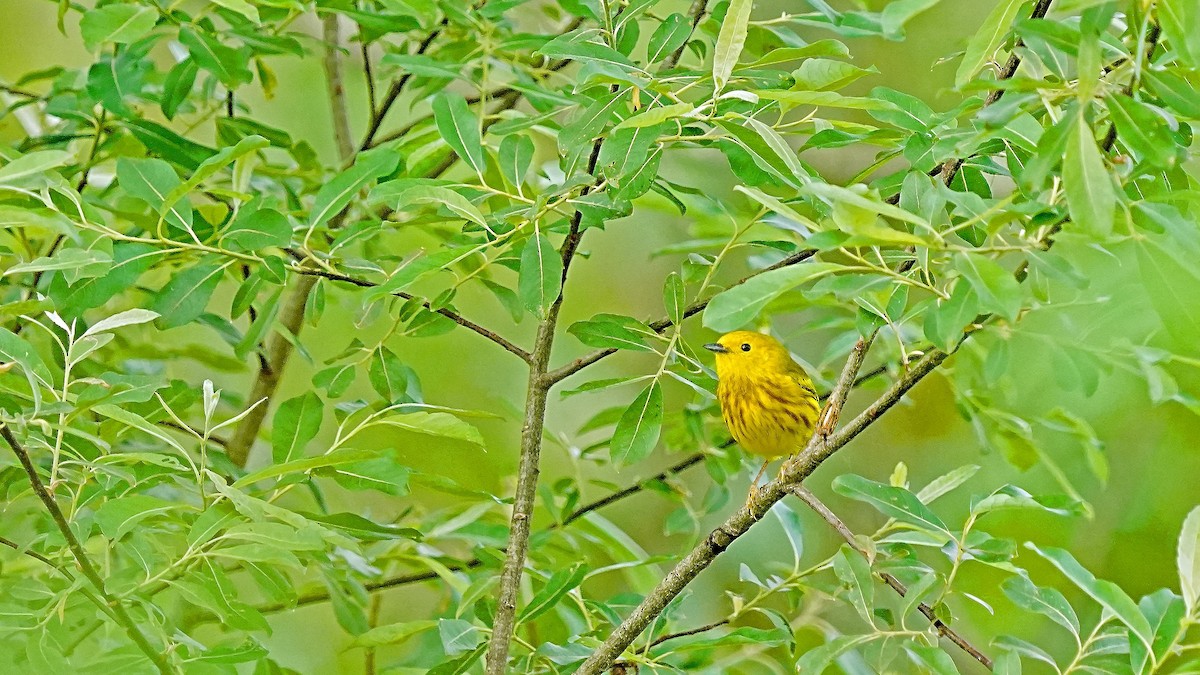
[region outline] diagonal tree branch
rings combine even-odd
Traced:
[[[107,591],[103,579],[87,554],[55,500],[42,481],[28,453],[15,436],[7,422],[0,425],[0,434],[16,456],[26,473],[31,487],[57,526],[82,573],[108,608],[108,612],[124,629],[130,639],[154,665],[159,672],[165,674],[175,672],[164,653],[152,646],[130,615],[125,605]]]
[[[830,525],[855,550],[869,560],[869,556],[856,539],[854,534],[836,514],[813,493],[803,485],[795,485],[790,488],[790,492],[804,502]],[[993,667],[993,661],[967,640],[937,617],[933,609],[922,601],[917,608],[920,613],[927,618],[941,636],[946,638],[991,671]],[[894,576],[885,572],[881,572],[877,575],[891,588],[902,597],[906,596],[908,590],[905,585]]]
[[[688,11],[688,16],[690,16],[692,21],[691,31],[693,33],[703,18],[707,7],[707,0],[694,0]],[[668,70],[676,66],[691,36],[689,33],[689,38],[669,55],[662,63],[663,70]]]
[[[787,494],[790,486],[799,484],[816,470],[823,461],[854,438],[900,400],[915,385],[945,360],[948,354],[935,350],[915,363],[905,375],[888,389],[870,406],[839,431],[831,435],[815,434],[801,453],[785,463],[779,477],[763,486],[752,500],[733,514],[686,555],[628,617],[581,666],[577,673],[596,675],[608,669],[615,660],[692,580],[765,515],[773,505]],[[824,425],[831,426],[836,420],[873,336],[859,341],[849,357],[828,404],[828,412],[823,413]]]
[[[359,147],[360,150],[367,150],[373,146],[375,137],[379,130],[386,116],[412,77],[413,73],[409,72],[392,82],[384,98],[377,107],[369,122],[367,131],[362,142]],[[414,54],[421,55],[425,53],[449,22],[449,17],[444,17],[436,28],[431,31],[422,41]]]

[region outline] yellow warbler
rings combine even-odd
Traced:
[[[747,451],[765,458],[764,464],[751,485],[751,498],[759,480],[770,460],[792,454],[803,448],[811,438],[819,416],[820,406],[813,384],[805,370],[792,359],[787,349],[771,336],[749,331],[736,331],[724,335],[715,343],[703,345],[716,354],[717,392],[723,417],[734,439]]]

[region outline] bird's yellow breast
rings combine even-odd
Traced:
[[[811,387],[788,375],[744,376],[723,376],[719,381],[717,391],[723,417],[734,439],[748,452],[770,458],[794,454],[810,440],[819,412],[819,403]]]

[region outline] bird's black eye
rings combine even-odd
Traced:
[[[747,352],[751,350],[751,345],[748,343],[743,343],[741,346],[741,350],[745,352]]]

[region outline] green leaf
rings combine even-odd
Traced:
[[[617,423],[610,444],[610,452],[613,462],[618,466],[627,466],[646,458],[657,444],[661,430],[663,415],[663,400],[661,386],[655,381],[638,395],[621,416]]]
[[[308,227],[310,231],[324,224],[345,207],[364,186],[371,181],[393,172],[400,162],[400,154],[388,148],[377,148],[358,155],[354,165],[325,183],[316,195],[308,223]]]
[[[222,234],[220,239],[222,247],[235,251],[256,251],[271,247],[283,247],[291,243],[292,235],[292,225],[282,213],[274,209],[262,207],[255,201],[239,210],[237,215]]]
[[[96,523],[107,538],[116,541],[135,529],[143,521],[149,518],[167,513],[173,510],[183,508],[182,504],[171,502],[146,495],[130,495],[108,500],[96,510],[95,517]]]
[[[560,292],[563,270],[562,259],[547,237],[539,232],[527,240],[520,257],[520,270],[518,282],[518,293],[525,307],[534,314],[542,316],[556,300]]]
[[[318,474],[324,476],[331,476],[343,487],[353,490],[374,490],[394,496],[403,496],[409,493],[409,480],[413,470],[403,464],[398,452],[394,450],[372,452],[372,457],[345,464],[340,463],[319,469]]]
[[[157,20],[158,14],[152,7],[140,7],[130,4],[110,4],[103,7],[87,11],[80,21],[80,32],[86,47],[90,51],[107,42],[126,44],[137,40],[153,29]]]
[[[473,250],[473,247],[456,247],[425,255],[419,255],[407,261],[390,276],[387,280],[375,287],[368,289],[364,295],[365,301],[372,302],[403,290],[407,287],[426,275],[442,269],[447,269],[451,263],[461,260],[466,252]]]
[[[432,108],[436,125],[441,136],[463,161],[469,165],[477,174],[481,174],[487,169],[478,119],[461,95],[448,92],[442,92],[433,98]]]
[[[250,135],[239,140],[235,145],[223,148],[215,154],[201,162],[189,179],[171,191],[164,200],[167,205],[173,204],[209,178],[229,165],[233,164],[239,159],[251,153],[270,146],[270,142],[264,137],[257,135]]]
[[[912,644],[906,644],[904,648],[912,661],[922,667],[922,672],[927,672],[936,675],[959,675],[959,671],[952,657],[939,647],[935,646]]]
[[[949,300],[941,301],[926,313],[923,328],[925,337],[937,348],[947,352],[952,351],[962,338],[965,327],[979,314],[979,302],[973,285],[965,280],[959,280],[953,288]]]
[[[872,212],[916,225],[926,229],[930,228],[930,224],[920,217],[896,206],[887,203],[880,200],[872,199],[854,189],[831,184],[813,181],[804,187],[804,191],[814,195],[832,204],[844,202]]]
[[[289,475],[306,473],[322,468],[357,462],[369,459],[378,455],[378,450],[357,450],[341,448],[332,452],[312,457],[301,458],[282,463],[272,464],[258,471],[249,474],[239,479],[233,484],[233,488],[244,489],[251,486],[255,483],[266,479]]]
[[[586,35],[579,33],[570,33],[556,38],[548,42],[537,50],[540,54],[551,58],[587,61],[615,66],[625,69],[640,70],[637,66],[624,55],[608,46],[586,40]]]
[[[664,306],[668,317],[672,322],[678,325],[683,321],[686,308],[686,287],[680,274],[673,272],[668,275],[664,284],[663,293]]]
[[[914,495],[906,489],[876,482],[854,474],[844,474],[834,479],[832,486],[836,493],[869,504],[888,517],[908,524],[920,530],[943,537],[947,540],[954,539],[945,523]]]
[[[629,117],[613,127],[612,132],[624,129],[648,127],[657,125],[671,119],[685,116],[694,110],[694,105],[685,102],[647,108],[642,112]]]
[[[1200,32],[1200,7],[1192,0],[1161,0],[1157,5],[1157,17],[1170,43],[1172,52],[1183,62],[1193,68],[1200,68]]]
[[[197,32],[186,26],[179,31],[179,41],[185,46],[199,67],[212,73],[226,88],[235,89],[241,85],[250,83],[254,76],[247,66],[251,49],[247,47],[236,49],[222,45],[218,40],[204,32]]]
[[[160,108],[167,120],[173,120],[180,107],[189,96],[195,83],[199,68],[195,60],[189,57],[184,59],[173,66],[168,72],[163,84],[163,91],[160,101]]]
[[[395,414],[382,418],[380,424],[416,433],[458,440],[482,447],[484,446],[484,441],[478,429],[452,414],[444,412],[409,412]]]
[[[261,23],[261,19],[258,10],[246,0],[211,0],[212,3],[220,6],[237,13],[243,16],[247,19],[255,23]]]
[[[529,136],[521,135],[510,135],[504,137],[499,148],[498,154],[500,169],[509,183],[518,188],[523,185],[525,177],[531,164],[535,149],[534,143]]]
[[[22,338],[6,328],[0,327],[0,360],[9,363],[16,363],[20,365],[29,384],[36,408],[41,408],[41,387],[53,388],[54,379],[44,362],[32,346]]]
[[[792,89],[798,91],[818,91],[839,89],[867,75],[879,73],[874,67],[866,69],[838,60],[818,58],[812,58],[804,60],[800,67],[792,73],[795,82]]]
[[[162,216],[167,223],[189,233],[195,238],[195,233],[192,228],[193,218],[191,205],[186,197],[180,198],[172,204],[167,204],[167,198],[181,183],[179,177],[167,162],[159,159],[137,159],[121,157],[117,161],[117,178],[123,188],[131,195],[140,199],[156,209],[168,209]]]
[[[1132,599],[1118,586],[1111,582],[1098,579],[1076,561],[1074,557],[1066,550],[1057,548],[1042,548],[1032,543],[1026,543],[1028,547],[1050,562],[1079,588],[1110,611],[1123,624],[1131,630],[1147,649],[1152,649],[1153,632],[1148,622]]]
[[[1002,585],[1002,589],[1006,596],[1018,606],[1028,611],[1045,615],[1077,636],[1080,632],[1079,620],[1074,610],[1060,592],[1053,588],[1042,588],[1035,585],[1025,576],[1019,575],[1007,579]]]
[[[143,324],[157,319],[159,315],[153,311],[139,308],[122,311],[107,317],[93,324],[83,333],[84,337],[108,332],[126,326]]]
[[[397,209],[406,209],[410,206],[422,204],[430,204],[444,207],[455,214],[478,225],[486,230],[490,229],[484,216],[480,210],[464,196],[446,187],[427,185],[415,185],[400,192],[388,201],[398,204]]]
[[[417,635],[438,626],[439,622],[434,620],[417,620],[375,627],[359,635],[352,640],[352,645],[358,647],[373,647],[400,644]]]
[[[1021,309],[1023,296],[1020,285],[1011,272],[1007,270],[991,259],[980,254],[966,252],[955,255],[954,266],[972,286],[983,310],[999,313],[1011,321],[1015,320]]]
[[[1194,95],[1198,87],[1195,83],[1200,81],[1200,72],[1168,68],[1160,70],[1146,69],[1142,74],[1149,89],[1173,110],[1187,117],[1200,120],[1200,97]]]
[[[420,385],[415,371],[402,363],[395,353],[383,346],[379,346],[373,351],[369,371],[369,380],[373,388],[383,400],[390,404],[412,402],[420,399]]]
[[[835,637],[814,648],[808,650],[795,662],[795,672],[807,675],[821,675],[838,657],[855,648],[871,641],[876,637],[873,633],[868,635],[847,636],[843,635]]]
[[[1176,144],[1165,119],[1146,105],[1130,97],[1119,94],[1111,94],[1105,98],[1109,112],[1110,118],[1115,126],[1120,142],[1131,149],[1141,159],[1153,166],[1166,168],[1174,164],[1176,157]]]
[[[762,273],[713,297],[704,311],[703,325],[722,333],[739,328],[751,322],[770,301],[801,284],[844,269],[843,264],[816,262],[798,264]]]
[[[690,36],[692,31],[691,22],[681,14],[673,13],[660,23],[651,36],[647,45],[647,64],[654,64],[664,59],[685,43]]]
[[[849,588],[850,603],[868,625],[874,626],[873,614],[874,602],[874,580],[870,567],[865,558],[847,545],[843,545],[833,559],[833,565],[836,576]]]
[[[273,459],[276,464],[283,464],[303,457],[305,447],[316,435],[319,430],[323,415],[323,405],[321,399],[311,391],[305,394],[283,402],[275,414],[272,427],[272,451]]]
[[[731,0],[730,4],[720,28],[714,49],[713,76],[715,87],[714,96],[722,91],[739,59],[748,35],[748,25],[753,6],[753,0]]]
[[[49,257],[38,258],[29,262],[15,264],[4,271],[3,275],[51,271],[74,270],[78,278],[98,276],[106,272],[111,268],[112,260],[110,255],[102,250],[74,248],[64,248]]]
[[[635,351],[654,351],[645,342],[646,334],[651,332],[648,326],[630,317],[608,314],[599,314],[590,319],[574,323],[568,328],[568,332],[585,345],[602,349],[625,349]]]
[[[518,617],[518,622],[523,622],[531,620],[551,609],[568,593],[580,585],[587,576],[587,568],[584,563],[575,563],[566,568],[554,572],[543,588],[535,595],[521,611]]]
[[[186,269],[173,277],[157,294],[151,304],[152,309],[159,314],[158,324],[160,328],[165,329],[181,326],[196,320],[203,312],[221,280],[225,266],[212,262],[206,262]]]
[[[479,644],[481,637],[479,630],[469,622],[456,619],[438,619],[438,631],[444,653],[449,657],[473,650]]]
[[[854,109],[872,111],[897,111],[897,106],[889,101],[876,98],[846,96],[835,92],[825,91],[779,91],[755,90],[754,93],[762,99],[778,101],[783,104],[786,109],[802,106],[810,106]]]
[[[72,158],[72,154],[61,150],[41,150],[19,156],[0,168],[0,185],[14,185],[25,178],[43,173],[65,164]]]
[[[1152,306],[1160,318],[1165,329],[1179,349],[1191,354],[1196,352],[1196,336],[1200,334],[1200,306],[1195,301],[1193,290],[1200,287],[1200,275],[1190,257],[1178,255],[1179,248],[1171,238],[1161,236],[1147,237],[1139,239],[1136,251],[1141,281]]]
[[[1186,608],[1188,616],[1197,616],[1200,611],[1200,506],[1192,509],[1186,518],[1182,527],[1178,544],[1177,561],[1181,592]]]
[[[964,483],[978,472],[982,468],[978,465],[964,465],[942,475],[926,484],[917,494],[918,499],[923,503],[928,504],[958,487]]]
[[[1063,186],[1072,219],[1087,231],[1106,236],[1112,232],[1117,197],[1102,156],[1088,125],[1081,119],[1074,127],[1067,143],[1062,173]]]
[[[1015,18],[1025,0],[1001,0],[986,18],[981,26],[969,41],[962,61],[955,75],[955,86],[960,89],[972,79],[984,64],[993,59],[994,53],[1011,29]]]

